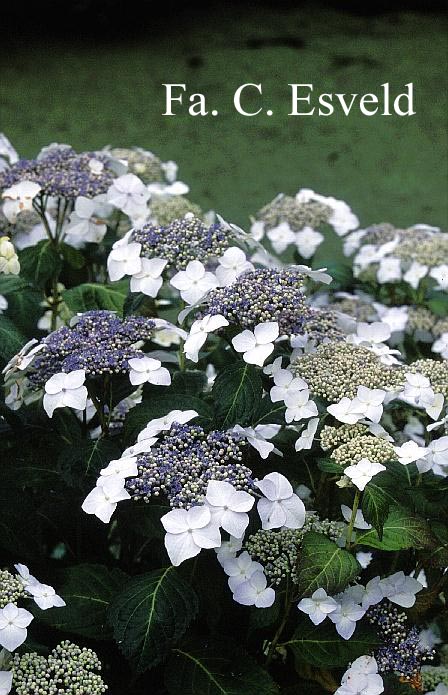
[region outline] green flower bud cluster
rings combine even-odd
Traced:
[[[279,585],[286,577],[290,577],[293,582],[297,582],[296,569],[300,547],[307,532],[314,531],[322,534],[335,541],[339,539],[345,526],[344,522],[332,521],[326,519],[320,520],[315,512],[307,512],[304,526],[300,529],[285,529],[277,531],[269,530],[260,530],[249,537],[245,545],[248,552],[251,557],[262,564],[269,583]]]
[[[202,218],[203,213],[200,207],[183,196],[170,196],[166,198],[162,197],[150,201],[150,215],[157,225],[161,226],[165,226],[177,219],[185,217],[186,213],[191,213],[198,218]]]
[[[109,153],[115,158],[127,161],[128,172],[136,175],[146,184],[157,182],[165,182],[165,177],[161,160],[156,156],[150,152],[137,148],[133,149],[129,148],[112,148]]]
[[[407,332],[412,334],[416,331],[421,331],[433,334],[434,332],[434,328],[437,318],[430,310],[424,307],[416,306],[411,306],[408,311],[408,320],[406,328]]]
[[[446,318],[439,318],[435,323],[433,329],[433,334],[437,337],[441,336],[444,333],[448,332],[448,317]]]
[[[444,233],[438,233],[424,234],[419,230],[412,230],[407,230],[402,236],[402,240],[393,253],[391,254],[405,261],[411,262],[415,260],[422,264],[432,267],[446,263],[448,256],[448,235]]]
[[[369,435],[362,435],[352,439],[336,448],[331,454],[331,458],[344,467],[358,463],[361,459],[366,458],[373,462],[383,464],[386,462],[396,459],[396,455],[393,448],[392,444],[383,439]]]
[[[372,225],[366,229],[366,233],[362,239],[362,244],[377,245],[381,245],[393,240],[398,231],[392,224],[384,222],[378,224]]]
[[[442,393],[444,397],[448,397],[448,360],[434,360],[429,358],[427,359],[421,359],[414,362],[405,370],[412,373],[418,373],[422,374],[428,378],[435,393]]]
[[[267,229],[273,228],[284,222],[288,223],[293,231],[300,231],[303,227],[308,226],[314,229],[318,228],[322,224],[327,223],[332,213],[332,209],[319,201],[311,200],[305,203],[299,202],[293,196],[280,195],[264,207],[257,213],[256,218],[261,221],[265,222]]]
[[[448,667],[444,666],[426,666],[426,665],[421,668],[422,684],[424,693],[435,690],[437,686],[442,683],[448,687]]]
[[[95,653],[91,649],[81,648],[68,641],[63,641],[55,648],[47,658],[34,653],[27,653],[21,656],[17,654],[12,661],[13,681],[14,694],[19,695],[101,695],[107,691],[107,687],[99,674],[94,671],[101,671],[101,663]]]
[[[3,608],[10,603],[17,605],[18,600],[25,595],[24,586],[20,579],[6,570],[0,570],[0,609]]]
[[[343,342],[332,342],[320,345],[314,353],[305,354],[297,358],[293,366],[293,370],[296,375],[302,377],[308,384],[312,394],[333,403],[337,402],[344,396],[351,398],[355,397],[359,384],[371,388],[392,389],[402,384],[404,379],[401,367],[392,367],[382,364],[377,356],[365,347],[353,345]]]
[[[368,432],[368,427],[363,424],[357,423],[353,425],[347,424],[342,424],[340,427],[324,426],[320,434],[321,449],[325,451],[346,443]]]

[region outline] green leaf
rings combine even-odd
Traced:
[[[42,299],[42,291],[31,287],[27,284],[16,292],[8,294],[8,308],[6,314],[13,319],[16,328],[27,336],[35,336],[38,319],[42,316],[44,310],[41,305]]]
[[[350,553],[340,548],[332,541],[323,535],[312,531],[305,534],[301,549],[297,572],[298,593],[302,596],[310,596],[317,588],[323,588],[330,594],[338,593],[344,589],[350,581],[360,573],[360,565]]]
[[[71,268],[80,270],[79,269],[83,268],[85,264],[85,260],[83,254],[77,249],[67,244],[62,243],[60,247],[64,260]]]
[[[284,419],[285,407],[284,403],[278,403],[280,402],[272,403],[272,402],[269,396],[265,396],[261,400],[258,405],[256,405],[253,422],[251,423],[254,427],[259,424],[284,424]]]
[[[130,659],[136,671],[141,673],[160,662],[183,635],[198,611],[198,602],[195,592],[180,576],[175,568],[171,567],[158,570],[133,578],[114,600],[110,608],[109,617],[114,633],[114,637],[125,656]]]
[[[384,523],[382,540],[380,539],[377,531],[373,529],[357,535],[357,545],[364,545],[375,548],[392,551],[408,548],[414,548],[421,549],[430,545],[433,539],[429,526],[425,520],[412,514],[405,509],[397,506],[392,508]]]
[[[367,626],[359,625],[350,640],[344,640],[337,633],[333,624],[329,622],[316,626],[307,618],[301,618],[291,639],[281,645],[289,647],[296,658],[318,668],[327,668],[344,667],[359,656],[370,653],[378,646],[379,641],[372,629]]]
[[[58,276],[62,268],[62,261],[60,253],[54,244],[49,240],[42,240],[35,246],[23,249],[19,254],[21,273],[24,277],[39,287],[44,287],[49,280]]]
[[[174,649],[165,671],[165,684],[170,695],[277,695],[279,691],[277,686],[266,671],[259,666],[251,657],[240,648],[229,646],[228,642],[214,642],[208,640],[202,644],[196,644]]]
[[[77,442],[76,446],[70,444],[62,448],[58,457],[58,469],[62,477],[66,483],[72,486],[83,486],[85,478],[97,479],[100,469],[106,467],[110,461],[120,458],[122,451],[117,442],[109,439],[98,439],[96,440],[84,440]]]
[[[330,459],[320,459],[317,463],[318,468],[322,471],[331,474],[342,475],[344,470],[343,466]]]
[[[63,608],[57,608],[39,612],[39,620],[45,622],[55,628],[89,638],[105,640],[112,638],[110,626],[107,621],[107,613],[113,597],[122,590],[129,580],[128,575],[117,568],[112,569],[100,564],[80,564],[64,570],[62,584],[58,586],[58,592],[64,599],[67,605]]]
[[[244,426],[252,422],[255,410],[262,398],[262,383],[258,372],[256,368],[243,362],[238,362],[224,369],[217,377],[213,386],[212,393],[216,408],[216,419],[220,428],[225,429],[237,424]]]
[[[199,395],[203,392],[207,382],[207,377],[205,373],[199,370],[188,370],[186,371],[180,371],[175,373],[172,380],[172,389],[177,392],[192,395]]]
[[[62,293],[63,299],[71,311],[75,313],[79,312],[83,312],[95,309],[100,309],[114,311],[122,315],[124,302],[126,297],[126,292],[116,285],[112,286],[90,283],[85,283],[71,289],[66,290]]]
[[[18,352],[26,342],[26,340],[16,328],[13,322],[7,316],[0,315],[0,359],[6,362]]]
[[[10,294],[20,291],[29,286],[29,283],[25,281],[22,277],[14,275],[5,275],[1,274],[0,277],[0,294],[7,296]]]
[[[192,409],[199,413],[200,420],[211,420],[212,414],[207,404],[202,400],[196,397],[183,393],[173,393],[170,388],[168,392],[157,394],[157,396],[144,401],[140,404],[130,410],[125,421],[125,438],[128,443],[132,444],[136,439],[138,434],[147,424],[151,419],[163,417],[171,411],[176,409],[183,410],[187,410]]]
[[[395,505],[397,501],[389,490],[381,485],[381,482],[376,480],[380,475],[376,475],[365,487],[362,499],[362,512],[367,522],[373,525],[377,533],[380,540],[382,540],[384,523],[388,515],[391,505]]]

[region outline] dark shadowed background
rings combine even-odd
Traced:
[[[347,200],[365,224],[387,220],[401,226],[419,222],[447,225],[447,47],[445,19],[435,5],[421,8],[419,3],[366,5],[356,14],[348,5],[304,3],[212,4],[205,8],[193,3],[141,3],[118,0],[87,0],[73,3],[43,2],[27,13],[22,6],[6,8],[2,33],[0,126],[23,156],[31,156],[49,141],[68,142],[78,149],[96,149],[108,144],[119,146],[139,145],[178,162],[180,178],[191,185],[191,199],[243,225],[254,211],[281,191],[292,193],[302,186]],[[286,116],[289,103],[288,82],[314,82],[316,92],[374,92],[387,80],[395,91],[411,80],[414,84],[417,115],[410,118],[345,116],[296,118]],[[204,92],[220,110],[220,118],[164,117],[164,82],[186,82],[192,91]],[[246,82],[262,83],[275,115],[246,119],[233,111],[232,96],[236,86]]]

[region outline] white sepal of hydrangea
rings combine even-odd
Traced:
[[[429,265],[421,264],[417,261],[413,261],[408,269],[403,276],[403,280],[406,282],[415,290],[417,289],[421,279],[423,279],[428,273]]]
[[[297,605],[298,609],[308,615],[314,625],[319,625],[325,620],[328,615],[336,610],[338,606],[337,602],[332,597],[328,596],[326,592],[323,588],[319,588],[308,598],[303,598]]]
[[[429,452],[428,448],[421,446],[413,440],[406,442],[400,446],[394,446],[394,450],[398,460],[403,465],[409,465],[409,464],[425,458]]]
[[[208,484],[205,499],[206,504],[210,509],[212,521],[236,538],[242,538],[249,523],[249,517],[247,512],[251,510],[255,501],[254,497],[244,491],[237,490],[228,482],[224,481],[210,480]]]
[[[245,551],[237,557],[233,557],[222,563],[223,568],[228,577],[229,587],[233,593],[238,586],[246,582],[255,572],[263,572],[263,567],[259,562],[253,561],[248,552]]]
[[[154,298],[156,297],[163,283],[162,274],[167,262],[164,258],[141,258],[141,267],[139,271],[132,275],[130,283],[130,291],[134,293],[140,292],[147,296]]]
[[[266,440],[276,437],[281,428],[281,425],[271,424],[262,424],[255,427],[256,428],[248,427],[244,428],[239,425],[235,425],[231,431],[244,437],[250,445],[256,449],[260,455],[262,459],[267,459],[272,452],[282,455],[275,447],[273,443]]]
[[[87,389],[84,385],[86,376],[85,371],[81,369],[66,373],[58,373],[49,378],[45,384],[45,394],[43,400],[43,406],[47,414],[51,419],[55,409],[62,407],[68,407],[82,411],[86,408],[88,394]]]
[[[355,424],[365,416],[364,409],[364,405],[355,399],[351,399],[347,397],[342,397],[338,403],[328,406],[327,411],[341,422],[348,424]]]
[[[184,270],[178,272],[171,278],[170,283],[173,287],[180,291],[181,298],[190,305],[196,304],[212,289],[218,286],[218,282],[216,276],[212,273],[207,271],[202,263],[198,260],[194,260],[189,262]]]
[[[10,223],[15,224],[20,213],[33,210],[33,200],[41,190],[41,186],[35,182],[24,180],[4,190],[1,197],[5,200],[3,207],[3,213]]]
[[[19,563],[14,565],[17,572],[19,578],[25,588],[27,588],[30,584],[39,583],[37,579],[32,575],[31,575],[28,567],[23,564]]]
[[[421,460],[417,462],[417,466],[420,472],[424,472],[432,469],[435,475],[446,476],[448,473],[448,435],[446,435],[434,440],[428,445],[429,453],[425,460],[425,465],[423,468]]]
[[[401,262],[399,258],[391,257],[383,257],[380,261],[376,276],[379,283],[384,284],[389,282],[393,282],[401,280]]]
[[[296,235],[289,225],[289,223],[285,221],[267,231],[267,236],[269,239],[275,252],[279,254],[283,253],[288,247],[296,242]]]
[[[418,373],[411,373],[409,372],[405,374],[406,381],[404,386],[403,397],[412,400],[416,405],[420,405],[420,401],[430,400],[434,393],[431,387],[430,380],[422,374]]]
[[[175,566],[179,566],[182,562],[199,554],[202,549],[218,548],[221,544],[221,539],[219,527],[212,519],[212,515],[208,506],[203,505],[192,507],[188,510],[182,509],[174,509],[163,516],[161,522],[166,532],[165,539],[165,546],[171,562]]]
[[[314,417],[318,415],[318,410],[315,402],[309,399],[310,393],[308,389],[304,389],[299,392],[291,393],[286,394],[284,401],[286,406],[285,416],[285,420],[288,424],[294,421],[298,421]]]
[[[26,343],[16,355],[11,358],[2,371],[5,376],[6,381],[16,370],[24,371],[32,362],[37,353],[41,351],[45,346],[42,344],[36,344],[39,342],[35,339],[32,339]]]
[[[436,280],[438,284],[434,288],[434,290],[439,291],[443,291],[448,289],[448,264],[442,264],[431,269],[429,273],[430,277]]]
[[[131,499],[131,497],[124,487],[124,479],[113,476],[100,476],[95,487],[87,496],[82,505],[82,509],[85,513],[96,516],[104,523],[109,523],[113,513],[116,509],[118,502]]]
[[[259,324],[255,327],[253,332],[247,329],[232,339],[232,345],[236,351],[243,354],[243,360],[249,364],[254,364],[262,367],[267,359],[274,349],[274,342],[279,336],[279,327],[277,322],[265,322]]]
[[[199,358],[199,352],[206,341],[208,334],[213,332],[221,328],[229,325],[228,320],[223,316],[219,314],[215,315],[208,314],[201,319],[194,321],[191,327],[183,348],[184,352],[189,360],[197,363]]]
[[[344,473],[360,491],[363,491],[365,487],[375,475],[384,470],[386,470],[386,467],[379,463],[373,462],[366,458],[362,458],[358,463],[347,467],[344,469]]]
[[[305,226],[302,230],[298,231],[295,236],[295,243],[299,253],[303,258],[307,259],[311,258],[324,240],[324,235],[308,226]]]
[[[114,181],[107,191],[107,202],[120,210],[134,220],[145,217],[147,213],[147,204],[150,194],[143,182],[134,174],[128,173],[114,179]]]
[[[448,332],[443,332],[440,336],[433,344],[431,349],[433,353],[438,353],[444,359],[448,359]]]
[[[172,424],[175,422],[179,424],[186,424],[194,418],[198,416],[198,412],[192,409],[187,411],[177,410],[173,410],[168,413],[164,417],[152,419],[139,434],[137,440],[140,441],[152,438],[160,434],[160,433],[171,429]]]
[[[86,243],[100,243],[104,237],[107,231],[107,227],[105,223],[97,218],[98,211],[98,207],[102,205],[102,195],[96,198],[90,199],[80,195],[75,202],[74,211],[71,213],[68,224],[64,227],[65,241],[76,248],[80,248]],[[100,201],[96,200],[100,197]]]
[[[341,681],[341,685],[336,691],[334,695],[381,695],[384,691],[384,686],[382,678],[378,673],[378,666],[374,657],[370,656],[361,656],[352,663],[350,667],[344,674]]]
[[[352,230],[357,229],[359,225],[359,221],[357,217],[346,203],[331,196],[324,196],[316,193],[311,189],[300,189],[295,197],[298,203],[305,203],[313,200],[321,203],[331,209],[331,213],[328,219],[328,223],[333,226],[334,230],[338,236],[343,236]]]
[[[252,222],[249,234],[250,234],[251,238],[258,242],[262,240],[264,236],[265,232],[265,222],[258,220],[252,221]]]
[[[7,695],[11,692],[13,675],[12,671],[0,671],[0,695]]]
[[[261,480],[254,482],[255,486],[261,491],[264,496],[258,500],[257,508],[262,524],[262,528],[266,530],[285,527],[295,529],[302,528],[305,521],[305,507],[301,499],[294,493],[291,485],[286,477],[276,472],[267,475]]]
[[[130,370],[129,374],[129,378],[132,385],[139,385],[145,383],[150,383],[154,385],[158,385],[169,386],[171,383],[171,376],[167,368],[161,366],[161,362],[150,357],[145,356],[140,358],[131,358],[129,361]]]
[[[220,547],[215,549],[218,561],[223,568],[225,563],[231,560],[235,559],[237,553],[241,550],[243,542],[243,538],[236,538],[231,535],[228,541],[223,541]]]
[[[416,594],[423,589],[423,585],[413,577],[405,575],[403,571],[399,571],[390,576],[385,578],[380,581],[381,588],[386,599],[404,608],[410,608],[415,605],[416,598]]]
[[[353,528],[361,530],[368,530],[372,528],[372,527],[365,519],[361,509],[358,509],[356,513]],[[349,523],[351,519],[352,513],[352,509],[348,506],[341,503],[341,512],[344,519]]]
[[[325,272],[327,269],[326,267],[318,269],[313,269],[306,265],[301,264],[297,264],[291,267],[299,272],[311,278],[315,282],[319,282],[325,284],[330,284],[333,279],[331,275]]]
[[[309,420],[308,424],[302,431],[299,438],[295,441],[295,450],[297,451],[308,450],[312,447],[314,439],[319,423],[319,418],[317,417]]]
[[[218,258],[218,262],[219,264],[215,271],[216,277],[220,286],[227,286],[231,284],[243,273],[254,270],[253,264],[247,260],[245,253],[239,247],[229,247],[224,253],[222,257]]]
[[[11,603],[0,609],[0,646],[11,652],[15,651],[27,638],[27,627],[33,621],[33,616],[30,612]]]
[[[377,576],[369,580],[363,592],[362,599],[362,606],[366,611],[370,606],[376,605],[382,601],[384,597],[384,593],[380,578],[381,577]]]
[[[238,585],[233,593],[233,597],[236,602],[243,605],[252,605],[258,608],[267,608],[273,605],[275,598],[275,591],[271,587],[267,587],[267,579],[263,571],[257,571],[245,582]]]
[[[340,602],[337,602],[337,608],[332,612],[329,615],[330,620],[335,624],[336,630],[341,637],[346,640],[349,640],[355,631],[357,621],[361,620],[365,614],[365,610],[357,603],[352,599],[343,595]]]
[[[293,373],[288,369],[278,369],[273,374],[274,385],[270,390],[270,398],[273,403],[285,400],[286,395],[298,393],[308,388],[308,384],[300,377],[294,377]]]
[[[28,593],[32,596],[35,602],[43,611],[54,607],[64,607],[66,604],[64,600],[56,593],[54,587],[38,582],[30,584],[27,588]]]
[[[123,243],[124,237],[114,244],[107,260],[107,270],[111,281],[117,281],[128,275],[133,276],[139,273],[142,268],[142,258],[140,257],[141,249],[141,244],[137,242],[129,242]]]
[[[383,403],[386,396],[386,391],[379,389],[371,389],[360,384],[357,389],[357,394],[355,398],[352,402],[352,407],[355,412],[359,407],[359,411],[362,412],[365,417],[375,423],[379,423],[380,420],[383,413]]]
[[[117,460],[111,460],[107,466],[100,470],[100,476],[107,478],[117,478],[123,480],[128,477],[134,477],[138,475],[137,457],[125,457]]]

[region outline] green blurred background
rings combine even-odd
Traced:
[[[302,186],[347,200],[364,224],[388,220],[399,226],[423,222],[444,226],[447,222],[447,57],[446,24],[441,14],[401,10],[380,15],[361,16],[322,6],[214,6],[207,10],[177,6],[156,22],[148,12],[143,25],[139,14],[133,26],[131,4],[123,31],[104,28],[91,26],[88,10],[78,19],[76,32],[63,34],[53,27],[69,22],[60,3],[50,31],[45,31],[45,19],[24,37],[20,24],[9,38],[3,32],[0,74],[1,128],[23,156],[33,156],[41,146],[54,141],[71,143],[76,149],[96,149],[108,144],[119,146],[139,145],[179,164],[179,177],[191,185],[191,199],[240,224],[279,192],[293,193]],[[417,115],[409,118],[346,116],[295,118],[286,116],[289,103],[288,82],[312,82],[319,92],[375,92],[386,80],[397,93],[409,81],[414,82]],[[219,118],[165,117],[163,82],[186,82],[192,91],[204,92],[220,110]],[[233,111],[232,96],[236,86],[246,82],[262,83],[275,115],[246,119]]]

